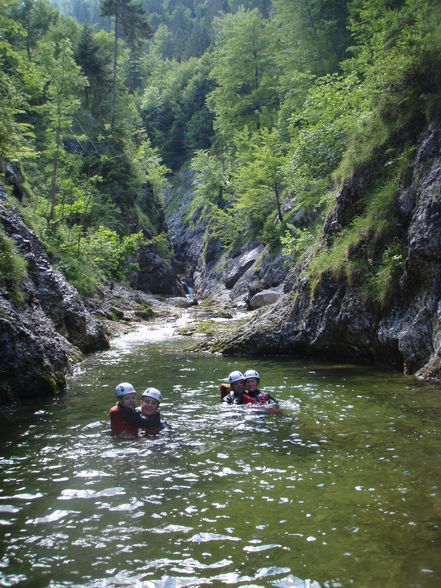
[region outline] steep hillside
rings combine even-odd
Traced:
[[[250,321],[246,328],[228,340],[219,343],[224,353],[234,353],[308,355],[358,362],[383,362],[425,379],[440,379],[441,337],[440,324],[441,288],[441,125],[433,122],[419,138],[416,154],[394,203],[397,226],[396,233],[401,235],[404,254],[395,288],[391,289],[390,297],[381,304],[369,300],[356,280],[351,284],[328,271],[322,273],[318,282],[314,286],[308,272],[312,260],[308,259],[285,279],[283,297],[272,307]],[[360,172],[344,184],[337,197],[337,207],[327,216],[321,249],[329,248],[337,234],[353,223],[363,197],[365,179]],[[347,264],[355,253],[347,251]]]
[[[85,307],[77,292],[51,264],[37,236],[26,226],[20,213],[8,200],[7,196],[0,185],[0,225],[3,241],[8,238],[14,244],[18,254],[27,263],[22,283],[17,285],[18,293],[11,283],[2,285],[0,292],[0,353],[2,358],[0,372],[0,402],[36,396],[50,396],[65,389],[65,375],[84,353],[107,348],[108,342],[101,324],[92,317]],[[6,256],[2,250],[3,263]]]

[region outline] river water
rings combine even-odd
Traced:
[[[168,587],[201,586],[292,587],[439,587],[441,583],[441,388],[425,385],[400,375],[366,368],[284,359],[247,360],[186,352],[190,340],[173,335],[172,327],[145,327],[115,340],[111,350],[89,357],[71,379],[68,393],[41,406],[26,405],[1,415],[0,496],[0,529],[1,535],[0,586]],[[126,441],[113,440],[108,433],[107,411],[114,402],[114,386],[121,381],[130,381],[140,393],[146,386],[156,386],[163,392],[162,415],[171,427],[155,438]],[[266,414],[240,407],[223,409],[219,402],[219,383],[233,369],[257,368],[261,375],[261,385],[280,400],[284,414]]]

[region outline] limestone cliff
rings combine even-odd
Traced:
[[[17,304],[5,288],[0,291],[0,401],[12,401],[18,398],[51,395],[64,389],[66,373],[70,370],[73,362],[81,358],[82,354],[109,347],[102,325],[92,317],[86,309],[77,292],[51,264],[39,239],[25,224],[20,213],[9,201],[0,185],[0,222],[6,235],[15,241],[18,251],[27,261],[27,274],[23,285],[24,301]]]
[[[280,353],[296,356],[305,354],[348,361],[371,362],[383,362],[425,379],[439,380],[441,353],[441,148],[441,125],[432,123],[419,139],[416,155],[396,202],[401,234],[406,253],[404,269],[392,299],[385,309],[367,302],[358,290],[338,281],[329,273],[322,274],[320,282],[312,294],[308,279],[302,276],[307,263],[289,275],[284,286],[284,295],[275,305],[252,320],[243,331],[222,344],[225,353]],[[337,197],[337,206],[325,221],[323,248],[332,238],[334,233],[352,221],[363,195],[363,180],[357,175],[343,186]]]
[[[190,180],[183,188],[182,208],[173,212],[169,221],[175,249],[185,271],[194,276],[196,296],[201,297],[213,296],[232,306],[248,301],[258,291],[283,287],[283,296],[273,305],[260,310],[240,332],[215,345],[225,353],[311,355],[326,359],[362,362],[380,362],[425,379],[439,379],[441,350],[441,195],[441,123],[432,123],[418,138],[415,151],[394,203],[394,218],[404,253],[404,262],[399,284],[386,306],[367,301],[360,289],[349,284],[347,280],[339,280],[329,271],[323,272],[315,289],[307,277],[309,259],[289,274],[282,256],[270,257],[262,245],[256,243],[237,252],[227,254],[210,239],[210,247],[203,249],[206,227],[194,217],[191,224],[182,222],[182,213],[192,196]],[[337,195],[336,206],[324,221],[322,248],[330,246],[338,233],[353,222],[365,200],[366,180],[361,171],[345,182]]]

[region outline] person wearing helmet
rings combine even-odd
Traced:
[[[138,429],[147,429],[155,424],[157,417],[142,416],[135,411],[136,392],[132,384],[125,382],[117,385],[115,391],[117,399],[117,404],[109,410],[112,436],[120,438],[138,438]]]
[[[244,374],[244,399],[245,403],[273,406],[277,408],[278,404],[277,402],[272,396],[265,392],[259,390],[260,377],[256,370],[247,370]]]
[[[226,385],[222,384],[221,386],[221,399],[223,403],[230,404],[243,404],[244,378],[243,374],[237,370],[229,373],[228,379],[230,390],[222,398],[222,387]]]
[[[158,433],[164,427],[164,423],[161,422],[160,417],[159,406],[162,399],[162,395],[160,391],[153,387],[149,387],[141,394],[141,406],[137,410],[142,416],[147,417],[152,421],[151,425],[147,428],[145,428],[145,435],[149,435]]]

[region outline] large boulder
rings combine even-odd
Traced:
[[[273,304],[279,299],[281,294],[280,290],[275,290],[269,289],[271,290],[264,290],[253,295],[250,300],[249,304],[251,309],[256,309],[265,306]]]
[[[182,283],[178,279],[176,271],[170,262],[162,257],[153,249],[145,246],[139,254],[139,270],[133,277],[131,281],[131,286],[146,293],[156,294],[181,295],[185,294],[185,289]]]

